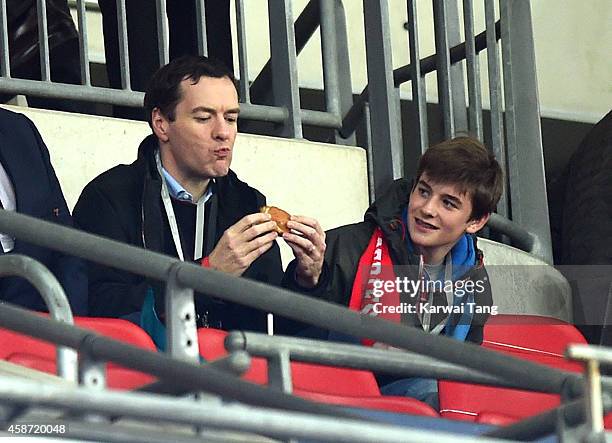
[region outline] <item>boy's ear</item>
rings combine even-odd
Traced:
[[[477,232],[484,227],[484,226],[488,221],[490,217],[490,214],[487,214],[478,219],[475,219],[468,221],[466,231],[468,233],[473,234]]]

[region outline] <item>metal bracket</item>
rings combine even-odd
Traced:
[[[290,354],[288,350],[280,349],[276,355],[268,359],[268,383],[271,388],[276,389],[288,394],[292,394],[292,382],[290,362]]]
[[[199,354],[194,297],[193,289],[181,285],[178,279],[178,273],[182,264],[179,261],[170,267],[166,286],[165,297],[166,321],[167,345],[167,352],[174,358],[186,361],[199,362]]]
[[[600,362],[608,363],[612,363],[612,351],[608,349],[596,346],[582,345],[570,345],[566,352],[568,358],[585,362],[585,380],[586,386],[584,397],[585,414],[587,426],[583,435],[582,441],[593,443],[605,442],[606,440],[604,431],[602,389],[600,367]]]

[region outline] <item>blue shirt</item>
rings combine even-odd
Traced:
[[[166,169],[162,167],[162,172],[166,181],[168,187],[168,191],[170,196],[178,200],[194,203],[192,194],[187,191]],[[208,186],[202,198],[204,203],[209,200],[213,193],[213,186]],[[210,180],[214,183],[214,179]]]

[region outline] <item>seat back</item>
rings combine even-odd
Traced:
[[[438,413],[428,405],[412,398],[404,397],[382,396],[375,378],[370,371],[358,370],[292,361],[290,364],[294,395],[324,403],[386,411],[390,412],[439,417]],[[214,360],[227,355],[224,342],[228,332],[209,328],[197,330],[201,355],[208,360]],[[261,384],[268,384],[267,359],[260,357],[253,357],[251,367],[243,377],[246,380]]]
[[[508,245],[482,238],[478,238],[478,248],[482,250],[486,259],[487,271],[498,312],[506,314],[537,315],[555,318],[568,322],[572,321],[572,289],[566,278],[554,267],[531,254]]]
[[[0,328],[0,358],[7,361],[34,369],[49,373],[57,373],[56,356],[56,349],[55,345],[4,329]],[[130,322],[121,319],[82,317],[75,317],[75,325],[87,329],[94,331],[101,335],[140,347],[155,352],[156,348],[148,334],[136,325]],[[106,383],[109,388],[122,390],[133,389],[152,382],[156,379],[150,375],[119,366],[111,362],[107,365],[106,378]]]
[[[565,348],[571,343],[586,343],[585,339],[574,326],[556,319],[537,316],[507,315],[492,316],[484,328],[483,347],[519,358],[532,361],[568,371],[582,372],[582,365],[565,360],[564,355]],[[536,393],[522,390],[499,388],[440,380],[439,385],[440,413],[444,417],[490,424],[504,424],[540,413],[560,405],[560,396],[552,394]]]
[[[300,397],[319,402],[359,408],[380,410],[390,412],[435,417],[439,417],[439,414],[432,407],[425,403],[409,397],[383,396],[342,396],[323,393],[300,390],[296,390],[294,394]]]
[[[302,390],[325,393],[336,395],[367,396],[380,396],[380,392],[374,376],[372,372],[298,362],[291,362],[291,373],[294,390]],[[200,354],[207,360],[215,360],[228,354],[223,343],[228,332],[210,328],[200,328],[198,332]],[[251,368],[242,376],[246,380],[261,384],[268,384],[267,363],[265,358],[253,356]]]

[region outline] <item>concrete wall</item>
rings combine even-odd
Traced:
[[[282,208],[291,213],[317,217],[324,229],[361,220],[368,203],[365,151],[355,147],[342,147],[306,141],[291,141],[275,138],[242,134],[237,137],[232,168],[242,180],[257,188],[267,196],[268,203]],[[34,121],[47,145],[69,207],[73,207],[85,185],[98,174],[119,163],[130,163],[135,160],[139,143],[150,131],[148,124],[118,119],[63,113],[6,106],[11,110],[24,113]],[[285,263],[291,256],[290,250],[281,239],[280,243]]]

